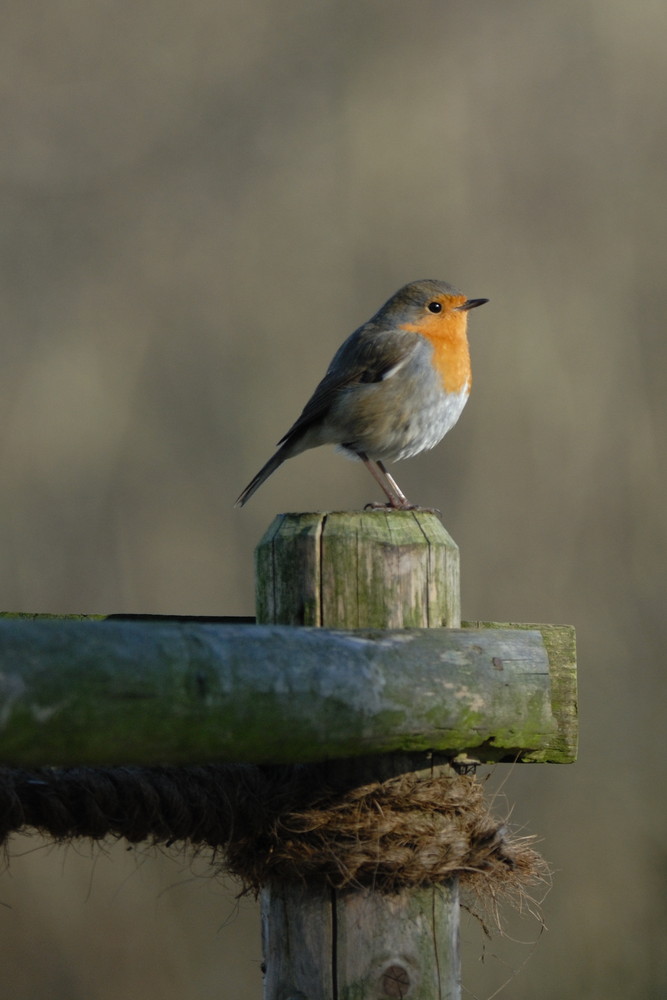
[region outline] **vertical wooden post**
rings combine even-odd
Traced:
[[[384,628],[460,626],[459,550],[435,515],[425,513],[374,511],[362,513],[296,514],[277,516],[257,548],[257,622],[341,628],[374,627]],[[458,943],[458,887],[455,879],[443,885],[386,894],[365,889],[339,891],[289,882],[274,882],[262,892],[262,928],[266,971],[264,1000],[380,1000],[399,997],[414,1000],[458,1000],[461,994]],[[328,763],[326,777],[341,775],[359,786],[400,772],[425,770],[429,762],[423,757]]]

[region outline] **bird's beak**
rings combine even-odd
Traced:
[[[485,298],[480,298],[476,299],[469,299],[459,306],[454,308],[458,311],[467,311],[480,306],[488,302],[489,300]]]

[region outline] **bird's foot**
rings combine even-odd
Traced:
[[[423,513],[431,513],[441,518],[442,514],[439,509],[430,507],[424,507],[419,505],[413,504],[406,500],[403,504],[396,501],[378,502],[369,502],[364,506],[364,510],[378,510],[389,511],[393,510],[400,511],[409,511]]]

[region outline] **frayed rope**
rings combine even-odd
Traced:
[[[434,885],[458,876],[463,889],[486,907],[505,897],[520,909],[530,887],[549,880],[548,866],[531,845],[533,838],[516,836],[489,813],[480,782],[471,775],[424,776],[409,774],[343,791],[323,787],[322,772],[316,767],[262,767],[239,765],[195,767],[44,768],[33,770],[0,768],[0,843],[5,843],[12,833],[32,828],[58,843],[80,838],[99,840],[109,836],[157,845],[213,848],[225,860],[216,867],[240,880],[244,891],[256,892],[274,878],[325,884],[337,889],[368,887],[381,892]]]

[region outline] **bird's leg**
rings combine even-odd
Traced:
[[[394,492],[399,502],[401,508],[406,509],[410,509],[414,508],[414,505],[410,504],[398,485],[395,480],[387,470],[383,463],[378,460],[377,465],[380,471]]]
[[[441,511],[435,508],[426,508],[409,502],[394,479],[386,469],[381,460],[370,460],[365,452],[356,452],[388,498],[388,502],[384,504],[372,503],[365,505],[365,509],[390,509],[422,512],[435,514],[441,518]]]
[[[386,478],[390,485],[396,492],[396,493],[402,505],[396,509],[410,510],[435,514],[441,518],[441,511],[436,508],[423,507],[410,503],[402,492],[393,478],[386,469],[383,463],[378,460],[377,464],[381,472]]]
[[[401,510],[407,510],[414,509],[400,489],[395,481],[386,470],[382,462],[369,459],[366,453],[362,452],[357,453],[371,474],[388,498],[388,503],[378,506]],[[369,507],[374,507],[374,504],[370,504]]]

